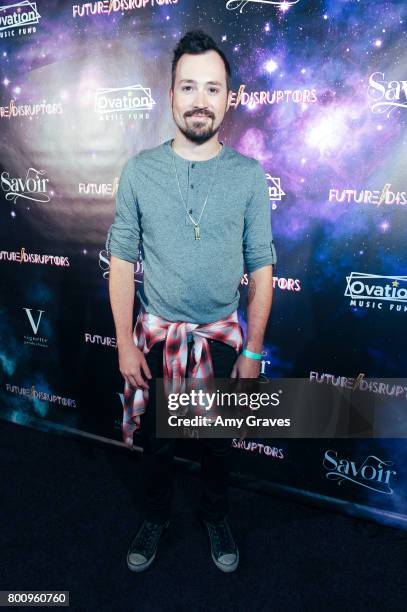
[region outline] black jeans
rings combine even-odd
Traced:
[[[175,443],[175,439],[161,439],[156,437],[155,418],[156,403],[154,378],[163,378],[163,350],[164,342],[157,342],[145,357],[153,377],[149,383],[150,388],[149,403],[145,413],[141,417],[141,433],[144,450],[143,465],[144,475],[145,517],[156,522],[163,522],[170,518],[171,505],[174,487],[174,464],[173,460]],[[201,477],[202,487],[200,513],[203,519],[214,522],[224,519],[228,511],[229,462],[231,450],[231,439],[201,438],[195,441],[201,444]],[[229,378],[234,364],[238,356],[234,348],[222,342],[208,339],[211,353],[215,378]],[[188,343],[188,366],[190,361],[189,356],[190,343]]]

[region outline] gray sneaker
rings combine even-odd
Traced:
[[[170,521],[168,520],[164,523],[156,523],[146,520],[144,520],[137,534],[132,541],[127,553],[127,565],[130,570],[136,572],[141,572],[147,569],[154,561],[156,554],[158,543],[162,534],[169,525]]]
[[[216,566],[223,572],[233,572],[238,567],[239,561],[239,552],[226,519],[216,523],[212,523],[204,520],[209,536],[211,547],[212,558]]]

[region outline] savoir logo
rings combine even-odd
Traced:
[[[337,480],[339,486],[345,480],[380,493],[391,495],[394,492],[389,483],[392,476],[398,473],[394,470],[383,468],[393,465],[393,461],[384,461],[374,455],[368,455],[358,467],[356,462],[346,459],[338,459],[338,455],[336,451],[332,450],[327,450],[324,455],[323,466],[327,471],[326,478],[330,480]]]
[[[407,80],[386,80],[383,72],[375,72],[369,77],[368,95],[371,105],[371,109],[373,113],[387,113],[387,118],[396,108],[403,109],[407,109]]]

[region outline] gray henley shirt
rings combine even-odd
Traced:
[[[248,273],[267,265],[276,263],[270,216],[268,188],[264,172],[259,162],[253,158],[245,156],[225,144],[217,156],[205,161],[190,161],[174,153],[181,191],[190,213],[197,222],[218,163],[215,179],[200,221],[201,240],[195,240],[194,228],[185,210],[173,166],[171,139],[154,148],[142,151],[127,161],[121,173],[116,200],[116,210],[113,224],[109,228],[106,243],[107,252],[116,257],[134,263],[140,259],[143,263],[143,285],[136,293],[146,311],[172,321],[207,323],[216,321],[232,313],[238,306],[240,294],[239,289],[245,266]]]

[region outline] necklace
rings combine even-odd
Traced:
[[[200,227],[200,221],[205,208],[207,203],[208,198],[214,184],[219,163],[220,157],[223,151],[224,146],[223,144],[220,152],[217,156],[217,160],[214,174],[212,182],[210,186],[207,194],[200,214],[196,221],[191,214],[190,214],[182,193],[179,180],[178,174],[176,168],[174,151],[172,145],[173,140],[171,143],[172,157],[175,174],[177,179],[178,189],[187,214],[194,227],[195,240],[201,240]]]

